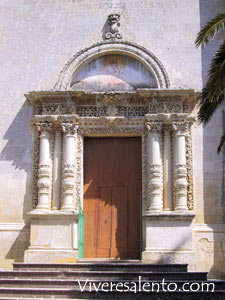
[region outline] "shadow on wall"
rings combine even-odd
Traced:
[[[181,255],[182,254],[182,250],[184,250],[186,245],[190,243],[191,243],[192,238],[190,234],[190,236],[185,235],[179,240],[177,240],[177,244],[170,250],[169,251],[169,252],[174,253],[177,251],[181,251]],[[160,264],[170,264],[181,263],[175,259],[172,255],[169,257],[163,255],[161,256],[160,256],[158,260],[155,262],[153,263]],[[188,261],[187,264],[189,264],[189,271],[190,271],[194,270],[196,266],[195,265],[191,265]],[[186,227],[187,227],[187,224],[183,226]],[[190,252],[190,255],[192,255],[192,252]],[[175,227],[177,226],[175,225],[174,225]],[[189,226],[191,226],[190,224]],[[176,254],[175,255],[176,257]]]
[[[28,227],[27,225],[23,227],[15,239],[11,247],[6,256],[6,259],[14,260],[14,262],[23,262],[24,260],[24,251],[28,249],[30,236],[29,225]]]
[[[102,39],[105,40],[106,40],[106,32],[107,34],[110,30],[110,27],[108,23],[108,17],[102,29]]]
[[[7,141],[5,146],[0,154],[0,161],[10,161],[15,170],[24,170],[26,174],[26,182],[22,182],[21,184],[25,184],[25,192],[23,202],[23,219],[26,225],[24,227],[19,233],[9,251],[5,259],[13,259],[16,261],[23,261],[24,251],[28,246],[29,240],[29,229],[27,213],[32,209],[32,143],[32,137],[30,125],[29,121],[30,121],[32,114],[31,110],[26,101],[22,106],[3,137],[3,139]],[[16,176],[20,176],[19,172],[15,172],[19,175]],[[15,230],[12,234],[12,237],[14,233],[16,234]],[[12,210],[13,213],[16,210]]]
[[[225,262],[224,258],[225,252],[225,242],[223,230],[219,233],[214,232],[220,230],[217,224],[223,224],[224,222],[224,184],[221,177],[223,170],[224,157],[222,153],[217,156],[217,148],[222,130],[218,129],[221,125],[222,116],[222,112],[220,109],[208,125],[203,128],[203,178],[204,216],[205,224],[207,224],[213,232],[210,236],[213,238],[203,238],[198,241],[198,247],[202,252],[201,256],[206,258],[206,264],[209,260],[213,261],[213,265],[209,273],[209,277],[212,278],[218,277],[225,278]],[[199,1],[200,7],[200,22],[201,28],[205,25],[208,20],[220,13],[225,12],[225,2],[221,0],[212,1],[201,0]],[[202,80],[204,85],[206,82],[208,70],[212,57],[218,47],[219,43],[224,37],[224,32],[214,38],[201,53],[202,57]]]

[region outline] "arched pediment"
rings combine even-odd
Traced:
[[[169,88],[169,79],[164,67],[158,59],[150,52],[144,48],[129,42],[101,42],[83,50],[76,54],[66,65],[62,71],[55,86],[55,90],[83,90],[88,92],[93,91],[101,92],[108,91],[128,91],[135,90],[139,88],[154,88],[158,89]]]

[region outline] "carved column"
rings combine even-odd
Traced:
[[[61,209],[64,210],[74,210],[74,202],[75,172],[75,135],[77,132],[77,127],[79,127],[75,124],[69,123],[62,123],[62,131],[64,132],[64,136],[63,140],[64,144],[63,161],[63,176],[62,180],[63,194],[62,205]]]
[[[55,210],[60,208],[60,199],[61,195],[60,191],[61,185],[61,129],[58,125],[58,127],[55,127],[55,135],[54,152],[53,171],[53,204],[52,209],[56,209]]]
[[[171,125],[174,131],[175,137],[175,183],[176,199],[176,203],[175,210],[188,210],[187,203],[187,184],[188,186],[187,180],[186,159],[186,147],[185,136],[188,129],[188,123],[182,122],[175,122]]]
[[[163,162],[164,169],[163,167],[164,173],[164,210],[171,211],[173,207],[172,202],[172,165],[171,146],[171,125],[164,125],[164,158]]]
[[[161,211],[163,207],[162,194],[162,163],[160,147],[161,141],[161,137],[162,123],[160,122],[149,122],[145,124],[148,131],[148,140],[149,147],[148,145],[149,153],[149,163],[150,161],[149,170],[149,186],[150,200],[149,211]]]
[[[50,133],[52,126],[52,124],[48,123],[37,123],[35,124],[37,129],[40,133],[40,150],[39,159],[38,180],[37,184],[38,188],[38,204],[36,208],[36,209],[49,210],[50,208],[49,198],[50,178]]]

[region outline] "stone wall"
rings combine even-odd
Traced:
[[[22,234],[24,243],[17,242],[21,239],[21,228],[26,224],[30,224],[26,213],[31,210],[32,202],[32,133],[29,123],[32,112],[25,100],[24,94],[34,90],[49,90],[53,88],[61,71],[75,53],[102,40],[106,28],[107,16],[112,13],[121,13],[120,30],[124,40],[130,41],[144,47],[153,53],[161,62],[167,71],[172,89],[194,89],[199,92],[206,77],[208,64],[222,36],[217,37],[215,44],[209,45],[206,50],[195,49],[194,42],[197,33],[202,25],[218,12],[224,11],[225,7],[223,0],[192,0],[188,1],[168,0],[60,0],[35,1],[25,0],[11,1],[1,0],[1,28],[3,39],[1,43],[1,67],[2,73],[1,90],[0,135],[1,140],[0,149],[0,203],[1,223],[3,227],[7,224],[20,224],[16,231],[12,225],[0,232],[0,241],[4,243],[4,247],[0,251],[0,267],[11,268],[11,260],[21,261],[23,252],[28,243],[28,232]],[[197,270],[221,270],[220,261],[224,254],[224,246],[221,246],[224,239],[224,232],[214,233],[217,229],[213,224],[223,224],[222,204],[222,154],[216,155],[216,149],[222,130],[222,112],[218,111],[212,122],[204,129],[196,124],[192,127],[193,137],[194,195],[196,214],[195,223],[200,224],[206,223],[210,225],[198,234],[194,231],[193,235],[196,239],[197,261]],[[210,243],[211,259],[204,258],[205,248],[204,243]],[[210,231],[210,238],[206,237]]]

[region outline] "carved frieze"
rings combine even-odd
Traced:
[[[78,109],[78,115],[82,117],[95,117],[106,116],[108,115],[107,111],[107,107],[103,106],[99,107],[93,106],[79,106]]]
[[[42,106],[42,114],[44,115],[67,114],[75,114],[76,112],[76,108],[74,103],[59,103],[61,104],[55,103],[44,103]]]
[[[151,114],[166,113],[166,114],[173,113],[191,113],[191,106],[180,103],[182,102],[166,101],[161,101],[156,100],[153,102],[149,99],[145,99],[146,105],[135,105],[131,104],[123,105],[119,104],[121,96],[117,95],[109,96],[105,102],[104,99],[105,95],[102,95],[102,102],[97,105],[78,105],[74,102],[68,103],[46,103],[42,104],[42,108],[36,111],[35,114],[46,115],[65,115],[76,114],[81,117],[89,117],[112,116],[137,117],[142,117],[147,114]],[[110,105],[110,101],[112,102]]]
[[[141,117],[148,113],[148,107],[140,106],[118,106],[118,108],[117,115],[121,116],[130,117]]]

